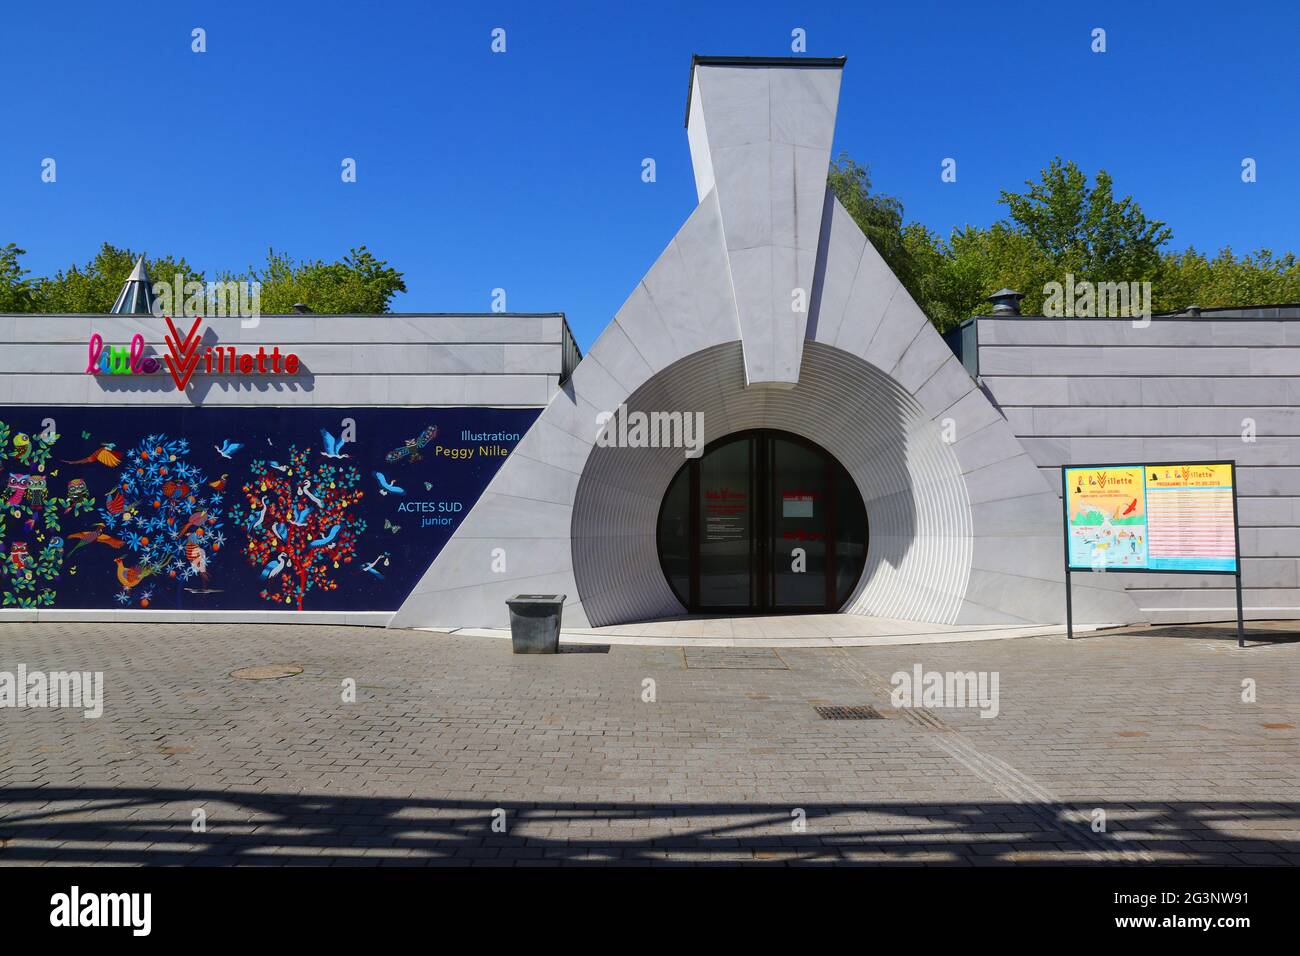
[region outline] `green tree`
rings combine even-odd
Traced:
[[[1153,283],[1154,310],[1160,312],[1179,311],[1193,305],[1208,308],[1235,306],[1288,304],[1300,302],[1300,262],[1292,252],[1277,257],[1269,249],[1262,249],[1238,259],[1226,246],[1212,260],[1192,247],[1183,252],[1166,254],[1162,261],[1158,280]]]
[[[903,229],[903,204],[895,197],[872,192],[869,168],[858,164],[844,152],[837,161],[832,161],[828,176],[828,184],[835,195],[898,278],[915,294],[910,284],[917,271],[904,238]]]
[[[1001,191],[998,202],[1007,208],[1008,216],[988,227],[966,225],[953,228],[946,238],[918,223],[903,223],[903,205],[896,198],[872,193],[868,171],[843,153],[827,174],[830,187],[936,327],[945,331],[973,315],[992,310],[985,297],[1004,285],[1024,293],[1023,310],[1028,314],[1041,313],[1045,284],[1073,273],[1077,281],[1151,281],[1158,309],[1161,283],[1170,282],[1168,301],[1183,300],[1209,282],[1215,294],[1200,293],[1207,303],[1262,289],[1287,290],[1285,278],[1294,266],[1293,260],[1264,258],[1207,262],[1194,256],[1185,262],[1160,250],[1173,236],[1166,223],[1148,218],[1131,195],[1116,200],[1110,175],[1101,169],[1090,185],[1087,175],[1074,163],[1055,158],[1023,192]]]
[[[56,273],[54,277],[38,280],[35,287],[33,311],[50,314],[73,313],[106,313],[110,311],[139,254],[127,248],[118,248],[106,242],[92,259],[83,266],[73,265]],[[203,273],[195,271],[185,259],[168,255],[146,258],[145,266],[152,280],[173,282],[176,274],[181,274],[191,281],[204,281]]]
[[[29,271],[20,265],[19,258],[27,253],[12,242],[0,248],[0,313],[23,313],[33,311],[34,283],[26,277]]]
[[[406,291],[403,274],[377,258],[363,244],[339,261],[328,263],[321,260],[299,261],[269,249],[265,268],[259,272],[251,268],[245,278],[261,282],[261,310],[267,314],[292,313],[294,304],[303,303],[314,312],[329,314],[377,314],[389,311],[392,299],[397,293]]]
[[[904,228],[904,240],[917,275],[909,291],[941,332],[951,329],[979,311],[986,311],[991,307],[984,301],[992,291],[1003,287],[1036,291],[1036,295],[1027,310],[1041,303],[1043,286],[1055,272],[1053,263],[1031,238],[1001,222],[986,229],[972,226],[954,228],[946,241],[920,224],[913,223]]]
[[[1117,201],[1113,194],[1113,182],[1106,170],[1099,170],[1090,188],[1086,175],[1076,164],[1057,157],[1041,173],[1040,181],[1026,180],[1027,193],[1001,192],[999,203],[1007,206],[1013,230],[1029,238],[1060,272],[1073,272],[1077,278],[1095,282],[1151,280],[1161,266],[1160,247],[1170,240],[1173,232],[1161,221],[1148,219],[1131,195]]]

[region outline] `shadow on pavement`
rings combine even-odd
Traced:
[[[87,787],[0,789],[0,864],[291,865],[457,864],[623,864],[773,862],[991,865],[1004,864],[1294,864],[1300,861],[1298,803],[1172,802],[1055,805],[1008,802],[977,804],[877,802],[805,804],[806,829],[799,833],[793,805],[764,803],[509,803],[411,798]],[[1106,811],[1108,832],[1095,833],[1090,823],[1097,808]],[[205,831],[193,830],[196,807],[206,813]],[[492,831],[499,810],[505,810],[506,834]]]

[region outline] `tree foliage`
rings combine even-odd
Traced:
[[[63,313],[106,313],[110,311],[139,256],[135,251],[104,243],[96,255],[84,265],[74,264],[50,277],[36,280],[31,311],[50,314]],[[152,279],[171,281],[176,274],[184,274],[191,280],[204,281],[204,274],[193,269],[185,258],[165,255],[146,259],[146,265]]]
[[[222,273],[219,281],[261,281],[260,310],[265,314],[288,314],[296,303],[305,303],[315,312],[326,314],[376,314],[389,311],[395,294],[407,291],[402,273],[377,258],[362,244],[338,261],[301,261],[269,249],[264,268]],[[139,254],[133,250],[104,243],[94,257],[84,264],[74,264],[50,277],[31,278],[19,259],[27,252],[12,243],[0,248],[0,313],[109,313]],[[146,257],[146,267],[153,282],[175,283],[178,274],[184,282],[207,282],[205,273],[194,268],[184,256],[166,255]]]
[[[265,267],[260,272],[250,268],[248,275],[233,278],[249,278],[261,282],[261,310],[268,314],[290,313],[296,303],[304,303],[314,312],[326,314],[367,314],[388,312],[394,295],[407,291],[402,274],[374,255],[364,245],[353,249],[342,260],[330,263],[321,260],[299,261],[269,248]]]
[[[1091,181],[1076,164],[1057,158],[1020,192],[1002,191],[998,200],[1008,215],[988,227],[966,225],[953,228],[946,237],[918,223],[905,223],[901,201],[872,192],[868,170],[845,155],[831,165],[828,181],[834,193],[939,330],[950,329],[972,315],[990,312],[986,297],[1002,286],[1023,292],[1025,314],[1041,314],[1047,282],[1063,282],[1069,272],[1080,282],[1151,282],[1154,312],[1173,312],[1195,304],[1205,308],[1300,302],[1300,264],[1293,253],[1276,256],[1266,248],[1239,258],[1226,246],[1212,259],[1192,248],[1178,253],[1164,249],[1174,234],[1164,222],[1148,217],[1131,195],[1116,200],[1111,176],[1101,169]]]
[[[23,313],[33,311],[34,293],[33,283],[27,277],[29,270],[22,268],[18,259],[27,252],[12,242],[0,248],[0,313]]]

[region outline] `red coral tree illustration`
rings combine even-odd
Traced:
[[[325,463],[315,470],[309,466],[311,448],[300,450],[291,447],[288,465],[255,459],[250,467],[253,477],[241,487],[248,511],[241,505],[231,510],[232,519],[248,533],[245,561],[264,572],[265,588],[259,593],[263,599],[302,609],[306,595],[315,588],[328,592],[338,588],[333,572],[354,561],[358,536],[365,530],[366,522],[349,510],[361,500],[360,475],[356,468]]]

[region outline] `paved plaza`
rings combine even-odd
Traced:
[[[1072,863],[1300,864],[1300,648],[1293,625],[1251,625],[1276,641],[1237,649],[1230,626],[1097,633],[1070,643],[1058,635],[920,645],[845,647],[683,647],[582,644],[555,656],[512,656],[509,642],[480,635],[322,626],[13,623],[0,625],[0,669],[104,671],[104,716],[92,720],[71,709],[0,709],[0,864],[492,864],[863,863],[957,865]],[[985,719],[976,708],[891,706],[890,675],[919,666],[926,672],[985,672],[998,677],[998,715]],[[825,719],[819,708],[865,708],[880,719]]]

